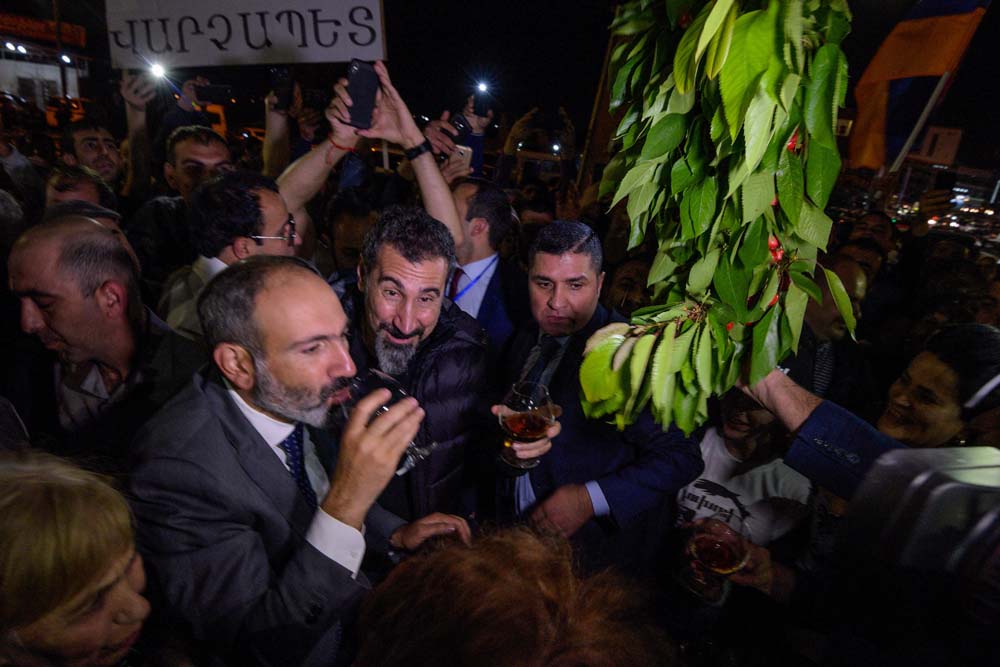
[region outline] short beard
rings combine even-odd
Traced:
[[[351,378],[339,378],[319,391],[317,396],[308,388],[282,385],[270,372],[265,362],[254,358],[256,381],[252,391],[252,398],[258,406],[271,413],[293,422],[300,422],[316,428],[327,428],[332,424],[331,411],[326,403],[332,395],[349,384]]]
[[[376,356],[380,370],[392,376],[397,377],[406,373],[410,362],[416,353],[418,344],[423,332],[421,327],[414,335],[412,344],[407,343],[401,344],[388,340],[389,333],[398,338],[404,338],[403,334],[393,327],[381,325],[376,333],[374,344]]]

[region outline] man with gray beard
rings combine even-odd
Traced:
[[[401,517],[411,520],[435,511],[466,515],[474,511],[473,465],[467,465],[476,434],[480,432],[479,402],[485,394],[487,338],[477,321],[445,297],[446,281],[455,262],[454,238],[444,224],[417,207],[395,207],[387,209],[365,237],[356,282],[342,280],[333,284],[354,327],[349,349],[359,375],[374,368],[395,378],[409,395],[415,397],[427,413],[414,443],[430,455],[390,482],[378,503]]]
[[[366,551],[413,550],[431,535],[454,534],[469,542],[469,528],[460,517],[435,514],[409,524],[375,504],[424,418],[424,410],[410,397],[379,413],[390,394],[384,389],[360,399],[336,442],[327,431],[331,411],[348,397],[347,385],[356,370],[348,350],[348,320],[335,294],[307,263],[292,257],[254,256],[232,265],[209,281],[198,301],[201,325],[214,362],[151,419],[136,438],[130,493],[137,522],[137,542],[164,602],[166,617],[185,623],[193,639],[234,665],[309,665],[311,652],[332,665],[343,629],[370,585],[360,567]]]

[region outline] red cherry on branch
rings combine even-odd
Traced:
[[[767,307],[769,308],[774,306],[778,301],[779,297],[776,293],[769,303]]]
[[[778,249],[781,244],[777,237],[773,235],[771,235],[768,240],[768,245],[769,249],[773,251]]]
[[[726,326],[727,331],[731,331],[733,328],[735,324],[734,322],[730,321]]]
[[[787,150],[791,152],[796,151],[798,144],[798,129],[796,128],[791,138],[787,144]]]

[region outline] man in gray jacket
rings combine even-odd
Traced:
[[[408,524],[375,505],[375,500],[392,476],[425,415],[414,398],[407,398],[371,419],[390,396],[385,389],[360,400],[336,444],[325,431],[331,410],[347,397],[347,383],[355,372],[346,337],[348,321],[336,296],[310,266],[292,257],[256,256],[232,265],[210,282],[199,300],[199,315],[215,366],[201,373],[138,434],[130,489],[138,522],[138,544],[169,613],[186,623],[195,639],[207,643],[234,664],[301,665],[319,641],[330,661],[342,626],[370,585],[359,569],[366,550],[413,550],[431,535],[452,533],[469,540],[468,527],[461,518],[436,513]]]

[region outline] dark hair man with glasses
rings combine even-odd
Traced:
[[[634,424],[620,431],[603,419],[588,419],[581,410],[579,373],[586,341],[598,328],[625,319],[598,303],[603,280],[601,244],[593,230],[581,222],[556,221],[541,229],[529,253],[528,292],[534,322],[520,328],[508,342],[500,367],[500,388],[528,379],[547,385],[552,401],[562,407],[561,433],[553,439],[551,450],[541,456],[539,464],[521,477],[501,477],[497,485],[497,515],[501,521],[526,519],[540,527],[571,538],[585,566],[597,568],[613,563],[631,572],[641,571],[655,552],[662,511],[680,488],[697,478],[703,468],[698,444],[673,427],[664,433],[646,409]]]
[[[292,256],[301,241],[297,235],[294,218],[289,212],[274,180],[255,172],[240,170],[225,173],[204,184],[192,194],[190,205],[192,241],[199,256],[192,264],[175,272],[167,282],[158,309],[177,333],[194,340],[201,340],[202,334],[196,306],[198,296],[209,280],[229,265],[253,255],[269,255]]]

